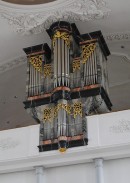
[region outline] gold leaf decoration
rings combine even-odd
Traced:
[[[94,51],[96,47],[96,44],[94,43],[92,43],[88,45],[83,45],[82,48],[82,59],[83,59],[82,63],[85,64],[86,63],[88,59]]]
[[[68,104],[57,104],[54,109],[54,117],[56,117],[58,113],[59,110],[62,109],[64,109],[69,115],[71,112],[71,106]]]
[[[51,64],[45,64],[43,69],[44,77],[51,76],[52,68],[51,69]]]
[[[51,123],[52,113],[52,109],[50,108],[46,108],[45,110],[44,108],[43,117],[44,121],[47,122],[45,121],[50,121]]]
[[[53,37],[52,42],[53,42],[53,46],[54,48],[56,39],[60,38],[64,40],[67,46],[70,47],[70,36],[67,32],[63,32],[57,31],[56,32]]]
[[[76,59],[72,61],[74,62],[72,64],[73,72],[77,71],[75,70],[80,70],[80,60]]]
[[[34,56],[30,57],[29,61],[33,66],[34,68],[40,72],[42,72],[42,57],[44,56],[40,55],[36,55],[38,56]]]
[[[74,103],[73,109],[73,113],[75,119],[76,118],[78,114],[79,115],[82,117],[82,103],[81,102],[78,102]]]

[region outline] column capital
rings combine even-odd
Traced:
[[[44,174],[45,168],[42,166],[39,166],[35,167],[36,174]]]
[[[95,166],[96,167],[103,167],[103,158],[96,158],[95,160],[94,158]]]

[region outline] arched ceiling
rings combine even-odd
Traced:
[[[56,0],[3,0],[3,1],[15,4],[28,5],[32,5],[41,4],[48,3]]]

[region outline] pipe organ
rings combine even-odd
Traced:
[[[60,152],[65,152],[67,148],[85,145],[89,144],[87,137],[87,130],[86,115],[93,115],[97,113],[105,113],[110,111],[112,105],[108,95],[107,57],[110,53],[105,41],[100,30],[98,31],[85,34],[80,34],[75,24],[71,24],[67,22],[61,21],[52,24],[47,32],[51,40],[51,49],[46,43],[26,48],[23,49],[27,55],[27,78],[25,107],[40,124],[40,135],[39,152],[59,149]]]

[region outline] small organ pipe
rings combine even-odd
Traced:
[[[67,59],[68,57],[67,62],[67,74],[68,80],[67,78],[68,82],[68,86],[67,84],[68,88],[70,84],[69,71],[70,59],[70,51],[68,46],[67,48]]]
[[[84,82],[86,86],[87,84],[88,79],[87,75],[87,71],[88,67],[87,68],[88,63],[86,62],[87,63],[83,64],[84,70]]]
[[[42,73],[38,72],[38,82],[39,80],[38,85],[38,94],[42,93],[41,92],[41,74]]]
[[[92,58],[92,84],[94,84],[94,74],[95,76],[94,69],[94,57],[93,52],[91,56]]]
[[[55,45],[53,49],[54,49],[54,87],[57,87],[57,59],[56,61],[57,55],[57,39],[55,42]]]
[[[97,63],[96,50],[96,46],[94,52],[94,57],[95,65],[94,63],[95,71],[95,84],[97,84]]]
[[[88,61],[88,85],[90,85],[90,59],[89,57],[87,63]]]
[[[65,74],[64,65],[65,67],[64,58],[64,40],[61,39],[62,45],[62,59],[61,57],[62,63],[62,85],[64,85]]]
[[[90,64],[90,86],[92,83],[92,53],[89,58],[90,58],[90,62],[89,60]]]
[[[34,73],[33,72],[33,66],[31,64],[31,96],[33,96],[34,95],[33,90],[33,82],[34,84],[33,77]]]
[[[65,58],[64,62],[65,60],[65,85],[66,87],[67,79],[67,66],[66,53],[66,44],[64,43],[65,56],[64,60]]]
[[[61,82],[61,53],[60,42],[60,38],[58,38],[58,59],[57,57],[58,63],[58,86],[60,86]]]

